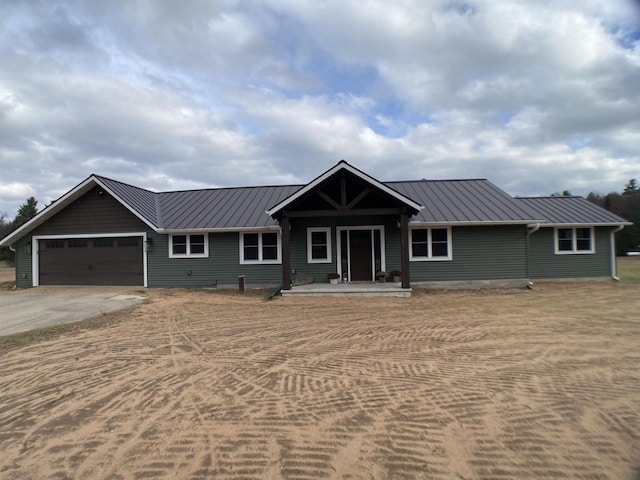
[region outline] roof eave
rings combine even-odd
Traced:
[[[540,225],[542,227],[611,227],[630,226],[634,224],[630,222],[580,222],[554,223],[548,222]]]
[[[545,220],[530,220],[525,219],[521,220],[516,220],[496,221],[492,220],[482,221],[416,221],[410,221],[410,226],[421,225],[429,226],[430,225],[457,226],[485,226],[516,225],[521,225],[542,224]]]

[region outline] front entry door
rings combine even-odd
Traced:
[[[351,266],[351,281],[369,281],[373,280],[372,263],[372,234],[371,230],[350,230],[350,250],[349,254]]]
[[[337,227],[338,237],[338,257],[339,273],[350,281],[369,282],[375,280],[375,272],[383,270],[385,266],[384,243],[384,226],[368,226],[366,227]]]

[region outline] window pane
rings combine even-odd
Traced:
[[[45,242],[46,248],[52,249],[50,248],[64,248],[64,240],[48,240]]]
[[[263,260],[277,260],[277,246],[264,246],[263,244]]]
[[[277,246],[277,233],[262,233],[262,260],[277,260],[277,255],[278,251]]]
[[[433,229],[431,230],[432,242],[446,242],[447,240],[447,229]]]
[[[186,241],[186,235],[176,235],[172,237],[172,250],[173,254],[187,254]]]
[[[412,242],[421,242],[426,243],[427,241],[427,231],[426,229],[422,230],[415,229],[411,231],[412,233]]]
[[[245,234],[243,235],[244,243],[245,246],[253,246],[257,247],[258,245],[258,234],[256,233],[254,234]]]
[[[88,247],[88,240],[84,239],[72,239],[68,240],[68,247],[71,248],[84,248]]]
[[[573,251],[573,229],[557,229],[558,241],[558,251]]]
[[[438,243],[433,243],[432,246],[432,256],[435,257],[447,257],[448,255],[448,246],[446,242],[440,242]]]
[[[122,238],[119,238],[117,242],[119,248],[120,247],[137,247],[139,244],[139,237],[126,237]]]
[[[190,235],[190,254],[205,254],[205,235]]]
[[[415,229],[411,231],[412,245],[411,245],[413,257],[428,257],[427,240],[428,229]]]
[[[326,245],[327,241],[327,237],[326,232],[322,231],[317,231],[319,232],[311,232],[311,241],[312,245]]]
[[[277,246],[277,234],[275,233],[263,233],[262,235],[262,239],[263,247],[266,246]]]
[[[576,229],[577,245],[577,250],[582,251],[586,251],[591,250],[591,229],[587,228],[580,228]]]
[[[412,246],[412,256],[417,257],[427,257],[427,244],[425,243],[413,243]]]
[[[93,246],[97,248],[101,248],[102,247],[106,248],[113,247],[114,241],[112,238],[98,238],[93,240]]]
[[[247,261],[256,261],[259,259],[258,256],[258,245],[254,246],[250,245],[249,246],[245,245],[244,248],[244,260]]]
[[[328,258],[328,254],[326,245],[315,245],[313,246],[312,247],[312,259],[326,259]]]
[[[256,233],[252,233],[250,234],[244,234],[243,237],[244,246],[243,251],[243,256],[245,261],[255,261],[259,260],[259,254],[258,243],[259,235]]]

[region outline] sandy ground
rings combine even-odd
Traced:
[[[401,479],[637,479],[640,471],[640,292],[638,284],[591,283],[539,284],[534,291],[420,292],[410,299],[347,299],[281,298],[268,302],[259,298],[198,291],[150,291],[150,301],[127,312],[106,315],[97,327],[0,353],[0,479],[249,479]]]

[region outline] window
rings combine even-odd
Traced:
[[[556,249],[555,254],[586,254],[595,253],[595,250],[593,236],[593,227],[574,227],[570,228],[556,228],[555,232],[556,242],[555,241]]]
[[[331,227],[315,227],[307,229],[307,259],[308,263],[331,263],[332,259],[331,244]]]
[[[45,243],[47,249],[60,248],[64,248],[65,246],[65,241],[63,240],[46,240]]]
[[[67,243],[68,247],[71,248],[87,248],[88,246],[88,240],[86,239],[69,239]]]
[[[170,235],[169,250],[169,256],[172,258],[197,257],[208,257],[208,234],[182,234],[178,235],[174,234]]]
[[[114,242],[113,238],[97,238],[93,240],[93,247],[98,248],[108,248],[113,247]]]
[[[240,263],[245,264],[268,263],[281,263],[281,245],[280,234],[275,232],[254,232],[250,233],[240,233]]]
[[[117,243],[118,247],[138,247],[139,245],[139,237],[125,237],[117,239]]]
[[[451,237],[451,227],[443,228],[412,228],[410,231],[410,259],[413,261],[433,261],[452,260]]]

